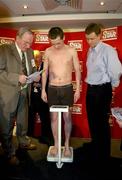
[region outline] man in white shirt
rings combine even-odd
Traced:
[[[93,159],[105,161],[109,159],[111,151],[110,152],[111,146],[111,135],[109,121],[110,108],[111,104],[112,96],[112,88],[114,88],[118,86],[120,81],[120,77],[122,73],[122,66],[119,60],[116,50],[111,46],[102,42],[101,41],[101,28],[98,24],[94,23],[90,23],[85,30],[86,38],[87,41],[90,47],[87,56],[87,60],[86,64],[87,68],[87,73],[85,81],[88,84],[86,96],[86,107],[89,126],[90,131],[91,135],[91,142],[88,147],[91,147],[91,151],[93,156]]]

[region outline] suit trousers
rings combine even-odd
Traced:
[[[33,88],[31,94],[31,102],[29,110],[30,110],[29,113],[29,117],[28,134],[30,136],[34,136],[35,126],[35,122],[36,118],[35,120],[36,113],[38,113],[40,117],[41,121],[41,129],[39,137],[50,138],[51,140],[52,136],[51,125],[50,119],[50,115],[49,110],[48,103],[45,103],[41,98],[41,90],[38,89],[38,92],[34,92]]]
[[[28,127],[28,102],[29,104],[28,99],[28,90],[29,89],[25,88],[21,90],[19,99],[18,104],[17,110],[16,113],[16,134],[18,141],[19,144],[26,145],[30,144],[30,140],[29,139],[26,135],[27,135]]]
[[[13,135],[13,129],[15,125],[15,121],[16,123],[16,134],[20,145],[21,144],[29,144],[29,140],[26,136],[28,127],[28,93],[27,88],[19,92],[19,96],[18,103],[16,108],[12,113],[4,104],[4,107],[0,107],[0,130],[2,146],[6,155],[8,158],[15,154],[15,150],[16,150],[15,146],[14,146],[12,141]]]
[[[96,159],[105,159],[110,157],[111,139],[109,120],[110,109],[112,97],[112,90],[111,83],[105,83],[107,84],[97,85],[88,85],[87,89],[86,100],[86,107],[88,120],[91,137],[94,149],[94,152]]]
[[[13,133],[13,129],[15,124],[15,113],[11,113],[8,111],[7,111],[5,107],[3,108],[0,107],[0,138],[2,145],[2,147],[4,151],[6,157],[9,158],[14,155],[15,155],[15,149],[16,151],[15,147],[12,142]]]

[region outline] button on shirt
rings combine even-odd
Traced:
[[[103,84],[108,82],[112,82],[111,83],[113,87],[117,87],[119,84],[120,80],[119,80],[122,73],[122,64],[121,64],[116,51],[114,48],[107,44],[102,42],[99,42],[95,48],[89,48],[87,59],[87,64],[86,62],[87,70],[87,75],[85,80],[88,84],[95,85]]]

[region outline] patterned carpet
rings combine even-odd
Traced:
[[[112,151],[111,158],[109,162],[104,164],[102,163],[98,163],[93,160],[89,159],[89,157],[83,151],[83,146],[82,146],[84,142],[88,142],[90,140],[85,139],[75,138],[71,138],[71,146],[73,147],[74,151],[74,159],[72,163],[64,163],[62,167],[63,168],[57,168],[56,163],[57,162],[51,162],[47,161],[47,155],[48,149],[49,147],[45,144],[41,144],[36,138],[32,138],[33,142],[38,146],[37,150],[29,151],[25,151],[19,150],[17,151],[17,155],[20,160],[20,165],[16,167],[10,166],[5,163],[3,153],[1,147],[0,150],[0,179],[5,180],[66,180],[64,179],[71,180],[122,180],[122,151],[120,151],[120,140],[112,140],[112,147],[111,145]],[[16,144],[16,139],[15,142]]]

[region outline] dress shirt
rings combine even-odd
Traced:
[[[87,70],[87,75],[85,80],[88,84],[95,85],[103,84],[108,82],[112,82],[111,83],[113,87],[117,87],[118,86],[120,81],[120,77],[122,73],[122,65],[118,57],[117,51],[111,46],[103,42],[99,42],[95,48],[89,48],[88,54],[87,57],[87,64],[86,62]]]

